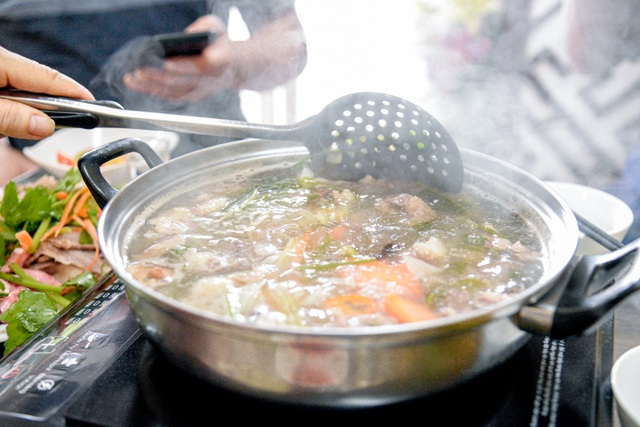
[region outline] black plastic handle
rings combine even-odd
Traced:
[[[117,190],[111,186],[102,173],[100,167],[107,162],[114,159],[129,153],[135,152],[141,155],[149,167],[149,169],[164,163],[158,155],[147,143],[140,139],[136,138],[124,138],[119,140],[97,147],[82,155],[78,160],[78,168],[84,181],[98,205],[102,208],[117,194]]]
[[[588,333],[594,330],[618,304],[628,296],[640,289],[640,269],[637,264],[640,251],[640,238],[621,248],[607,254],[584,256],[578,263],[569,278],[565,291],[559,301],[554,318],[550,336],[562,337],[579,333]]]
[[[57,128],[71,128],[92,129],[97,128],[100,124],[100,118],[93,113],[85,112],[80,112],[60,110],[54,110],[40,109],[44,112],[55,122]],[[63,100],[67,99],[72,102],[80,102],[86,104],[102,106],[111,108],[124,109],[120,104],[114,101],[108,100],[91,101],[77,100],[59,97],[58,99]],[[15,93],[20,93],[16,91]]]
[[[547,335],[553,338],[564,338],[570,336],[590,333],[608,319],[607,315],[624,299],[640,289],[640,238],[610,253],[584,256],[580,255],[574,257],[549,292],[538,300],[521,308],[517,317],[517,323],[519,327],[530,332]]]
[[[44,112],[52,119],[55,121],[56,127],[61,128],[72,128],[93,129],[99,126],[99,118],[92,113],[59,111],[45,110],[41,110]]]

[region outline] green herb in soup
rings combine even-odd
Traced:
[[[503,207],[467,194],[440,194],[417,184],[381,181],[368,177],[358,182],[331,181],[315,178],[259,174],[239,184],[237,180],[173,197],[140,223],[127,247],[127,269],[133,278],[157,291],[195,307],[227,316],[240,321],[309,326],[338,327],[384,325],[432,319],[471,311],[497,303],[537,282],[543,271],[537,236],[521,218]]]

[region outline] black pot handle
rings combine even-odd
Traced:
[[[136,138],[124,138],[113,142],[99,146],[82,155],[78,160],[78,168],[83,180],[98,204],[102,209],[116,195],[117,191],[114,187],[109,184],[102,173],[100,167],[107,162],[132,152],[140,153],[150,169],[163,163],[162,159],[158,155],[147,143],[140,139]]]
[[[522,308],[518,315],[517,323],[521,329],[550,336],[554,338],[564,338],[570,336],[590,333],[607,319],[606,315],[628,296],[640,289],[640,238],[614,251],[604,254],[577,256],[571,261],[563,276],[550,292],[540,300]]]

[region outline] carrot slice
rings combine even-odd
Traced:
[[[397,294],[389,294],[384,299],[384,307],[387,313],[402,323],[413,322],[433,319],[438,317],[438,315],[423,305]]]
[[[20,245],[25,251],[28,249],[32,242],[32,236],[25,230],[21,230],[15,234],[15,236],[18,241]]]
[[[375,313],[378,310],[377,305],[373,299],[369,297],[357,294],[347,294],[329,298],[325,303],[326,308],[330,308],[332,309],[337,308],[347,315],[352,316],[362,315]]]
[[[340,270],[340,274],[344,277],[351,276],[356,282],[361,284],[370,283],[389,289],[411,296],[417,297],[420,293],[417,279],[410,272],[406,264],[392,264],[382,261],[376,260],[370,262],[346,266]]]
[[[74,211],[74,215],[78,215],[80,211],[84,209],[87,201],[91,196],[91,193],[88,191],[84,191],[82,195],[78,198],[75,204]]]

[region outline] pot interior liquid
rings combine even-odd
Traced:
[[[545,250],[535,229],[512,208],[492,201],[466,186],[460,194],[439,193],[419,184],[378,180],[368,177],[358,182],[332,181],[311,176],[299,166],[284,168],[280,166],[263,169],[238,168],[213,175],[197,187],[175,189],[140,212],[125,241],[124,260],[128,278],[193,307],[244,322],[322,327],[374,326],[394,324],[446,317],[487,307],[510,298],[537,283],[544,272]]]

